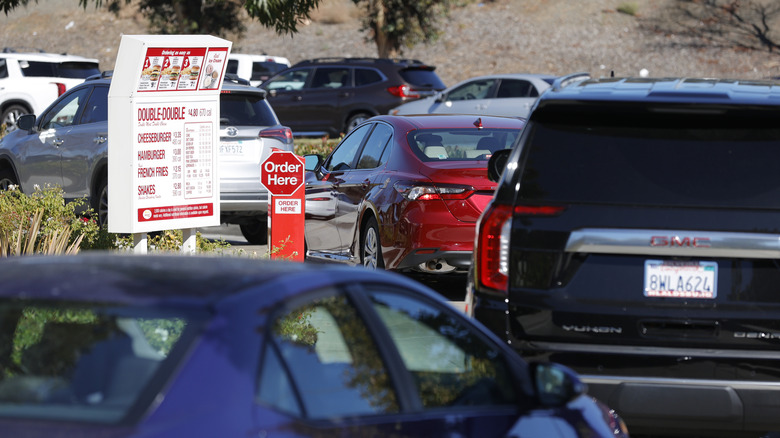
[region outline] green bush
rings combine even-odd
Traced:
[[[9,190],[0,192],[0,256],[32,254],[73,253],[84,247],[91,247],[101,241],[100,230],[95,222],[77,213],[83,206],[86,201],[81,199],[68,203],[64,202],[63,192],[59,187],[37,188],[31,195],[24,194],[16,187]]]

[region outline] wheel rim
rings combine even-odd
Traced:
[[[4,190],[3,191],[11,189],[12,186],[16,185],[15,182],[8,178],[4,178],[0,179],[0,190]]]
[[[367,118],[367,117],[363,115],[359,115],[351,119],[349,124],[347,128],[350,132],[354,129],[361,123],[368,119]]]
[[[14,110],[8,113],[7,113],[5,118],[3,122],[6,126],[6,132],[10,132],[17,129],[16,123],[20,115],[25,114],[20,110]]]
[[[107,223],[108,202],[107,197],[107,186],[104,186],[100,193],[98,204],[98,223],[101,227],[108,224]]]
[[[379,248],[378,247],[378,236],[375,228],[370,227],[366,233],[363,245],[363,266],[373,269],[377,269],[378,255]]]

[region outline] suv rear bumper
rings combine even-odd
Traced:
[[[232,212],[253,213],[260,215],[266,215],[268,210],[267,192],[257,193],[223,193],[220,194],[220,209],[223,214]]]
[[[768,431],[780,431],[780,382],[773,379],[780,371],[780,352],[774,349],[737,351],[689,348],[641,347],[612,344],[589,345],[584,338],[573,343],[533,342],[526,340],[518,325],[512,323],[508,305],[501,296],[476,293],[472,304],[475,318],[513,347],[527,360],[564,362],[576,371],[588,385],[588,393],[614,409],[626,422],[632,434],[669,435],[697,435],[717,437],[756,437]],[[736,375],[749,376],[739,380]]]

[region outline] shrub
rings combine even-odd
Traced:
[[[89,246],[98,241],[100,232],[95,222],[81,217],[76,211],[80,209],[86,201],[81,199],[65,204],[61,188],[52,187],[38,188],[32,194],[26,195],[16,187],[9,190],[0,192],[0,256],[6,257],[11,255],[73,253],[78,252],[82,246]]]

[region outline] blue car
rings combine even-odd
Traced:
[[[86,253],[74,256],[31,256],[0,260],[0,432],[9,437],[439,437],[626,437],[625,425],[613,411],[587,395],[584,384],[567,368],[551,363],[528,364],[499,340],[425,287],[401,275],[352,267],[234,258],[187,256],[150,256]]]

